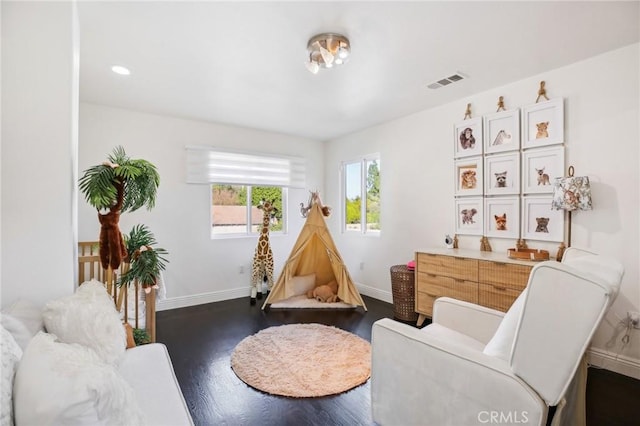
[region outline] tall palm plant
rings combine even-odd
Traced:
[[[122,261],[127,259],[128,255],[119,226],[120,214],[124,212],[132,212],[144,206],[149,210],[155,206],[155,201],[159,184],[159,175],[154,165],[145,160],[129,158],[122,147],[118,145],[105,162],[87,169],[79,181],[79,187],[88,203],[98,210],[98,216],[101,226],[99,252],[102,266],[106,269],[110,267],[115,270],[119,267]]]

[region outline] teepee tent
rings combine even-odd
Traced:
[[[362,306],[366,311],[366,306],[351,278],[347,269],[334,243],[323,216],[319,201],[314,198],[305,223],[277,281],[274,285],[263,305],[263,309],[269,304],[291,297],[294,294],[288,294],[290,286],[285,284],[296,276],[303,276],[316,273],[316,285],[322,285],[334,280],[338,283],[338,296],[341,302],[356,306]]]

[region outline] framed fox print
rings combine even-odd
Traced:
[[[491,237],[518,239],[520,232],[520,196],[511,196],[509,197],[495,197],[485,198],[485,206],[484,210],[485,222],[485,235]]]
[[[483,143],[482,122],[482,118],[478,118],[465,120],[454,125],[454,158],[458,158],[474,156],[482,154]]]
[[[533,148],[562,143],[564,142],[564,119],[563,98],[555,98],[547,101],[538,103],[522,108],[522,145],[523,149]]]

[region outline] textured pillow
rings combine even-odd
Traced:
[[[15,373],[23,352],[13,337],[12,334],[3,327],[0,327],[1,364],[0,373],[1,377],[0,390],[0,425],[5,426],[14,424],[13,407],[12,393]]]
[[[47,303],[43,311],[44,320],[47,331],[56,335],[62,343],[78,343],[93,349],[99,357],[109,364],[118,364],[126,349],[126,333],[114,304],[105,289],[103,283],[93,280],[84,283],[79,287],[75,294]]]
[[[523,309],[526,296],[527,289],[525,289],[514,302],[503,318],[494,335],[484,348],[483,353],[502,359],[509,362],[516,331],[517,325]]]
[[[2,324],[13,335],[20,347],[24,350],[30,339],[40,331],[44,331],[44,324],[42,314],[42,308],[26,300],[18,300],[7,308],[2,310]]]
[[[315,273],[303,276],[295,276],[290,280],[286,284],[285,288],[287,297],[302,295],[307,293],[307,291],[311,290],[315,287],[316,281],[316,277]]]
[[[14,385],[14,400],[16,424],[36,425],[145,425],[145,418],[138,405],[134,391],[113,366],[105,363],[90,349],[80,345],[57,342],[55,336],[41,332],[32,339],[24,353],[16,374]]]

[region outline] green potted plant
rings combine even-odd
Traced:
[[[121,213],[132,212],[144,206],[149,210],[154,207],[159,183],[159,175],[154,165],[145,160],[129,158],[122,147],[118,145],[105,162],[87,169],[79,181],[79,187],[89,204],[96,208],[101,226],[99,251],[101,263],[104,269],[111,268],[115,270],[120,266],[121,262],[126,260],[128,255],[119,227],[119,220]]]
[[[146,292],[149,292],[151,287],[156,286],[159,275],[165,268],[165,263],[168,262],[164,256],[168,254],[166,250],[158,247],[154,247],[157,243],[153,234],[146,225],[140,224],[134,226],[129,234],[124,236],[124,241],[130,265],[129,269],[119,278],[118,285],[128,285],[136,280]]]

